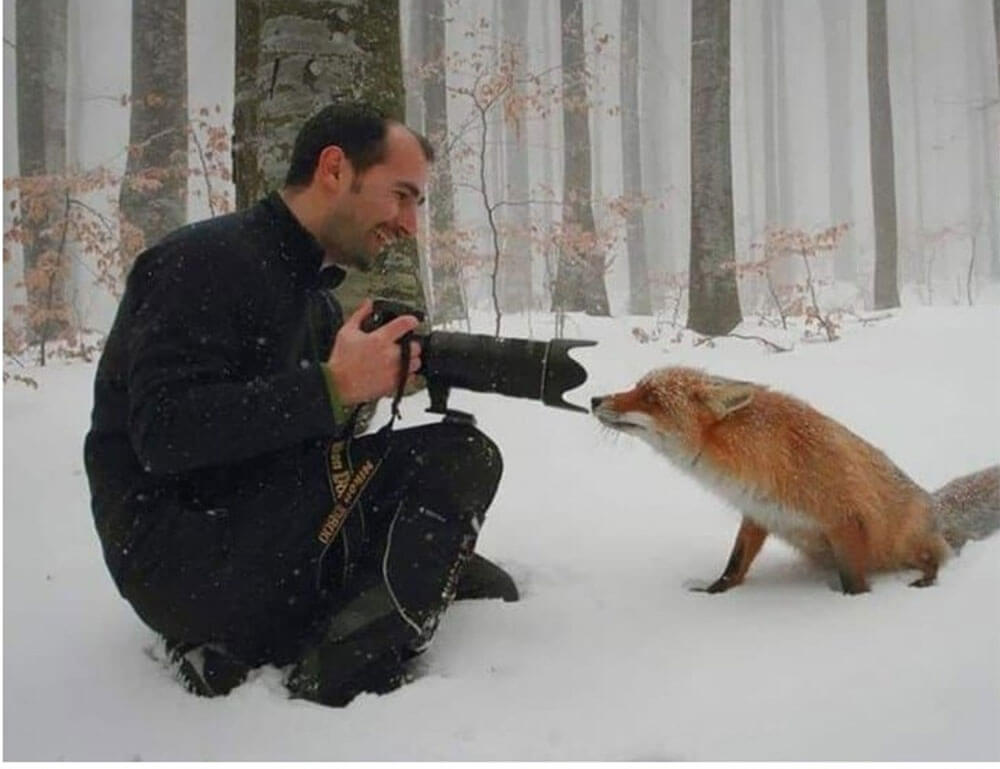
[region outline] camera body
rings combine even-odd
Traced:
[[[586,370],[569,356],[569,350],[575,347],[596,345],[592,340],[553,339],[547,342],[525,339],[439,331],[433,331],[426,334],[412,332],[404,337],[401,342],[413,339],[420,344],[422,364],[417,373],[426,379],[431,402],[428,412],[449,415],[447,400],[451,387],[482,392],[494,392],[508,396],[540,400],[547,405],[587,413],[586,409],[567,402],[563,398],[563,393],[582,384],[587,378]],[[426,318],[423,312],[398,301],[376,298],[372,312],[362,323],[362,330],[371,331],[402,315],[413,315],[422,322]]]
[[[376,297],[373,301],[373,310],[361,323],[362,331],[370,332],[385,325],[400,316],[411,315],[415,317],[422,323],[426,317],[423,311],[399,301]]]

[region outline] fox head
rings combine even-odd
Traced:
[[[701,450],[706,429],[749,405],[761,386],[752,383],[711,376],[694,369],[679,367],[670,367],[652,371],[646,375],[630,390],[591,398],[592,413],[606,426],[628,433],[632,433],[672,456],[695,455]]]

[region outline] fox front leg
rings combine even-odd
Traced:
[[[869,592],[869,586],[866,577],[868,562],[867,556],[868,550],[867,533],[863,524],[859,519],[849,516],[843,523],[827,533],[839,574],[843,593],[851,595]]]
[[[929,547],[919,549],[916,566],[922,571],[922,576],[916,580],[910,583],[910,587],[926,587],[934,585],[936,581],[939,565],[939,559],[936,553]]]
[[[754,559],[758,554],[768,534],[766,530],[748,517],[744,517],[737,535],[731,555],[722,575],[714,582],[706,588],[699,588],[695,591],[713,594],[723,592],[741,583]]]

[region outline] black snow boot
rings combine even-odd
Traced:
[[[198,696],[207,697],[225,696],[246,680],[252,667],[230,654],[221,644],[187,644],[166,640],[166,650],[171,664],[175,666],[177,678],[188,691]]]
[[[382,694],[392,691],[407,681],[405,663],[423,648],[425,641],[419,625],[412,624],[414,617],[404,618],[397,609],[388,590],[380,583],[365,590],[333,616],[322,638],[309,646],[294,665],[286,680],[286,686],[293,697],[305,699],[329,706],[342,707],[363,691]]]
[[[516,602],[519,598],[519,593],[515,583],[511,576],[499,566],[475,552],[465,565],[457,583],[455,600],[482,599],[501,599],[506,602]]]

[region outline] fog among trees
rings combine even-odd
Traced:
[[[4,289],[5,367],[58,341],[85,356],[108,327],[134,254],[177,225],[242,207],[280,183],[294,131],[308,115],[333,98],[365,98],[430,136],[438,151],[422,235],[413,252],[390,255],[381,276],[358,277],[357,296],[404,283],[406,298],[429,307],[434,322],[463,325],[474,312],[490,313],[500,334],[506,314],[645,315],[705,335],[725,334],[748,317],[779,323],[792,314],[815,317],[817,332],[834,339],[836,312],[863,313],[902,305],[996,303],[1000,269],[1000,105],[997,0],[403,0],[399,3],[283,0],[4,0]]]

